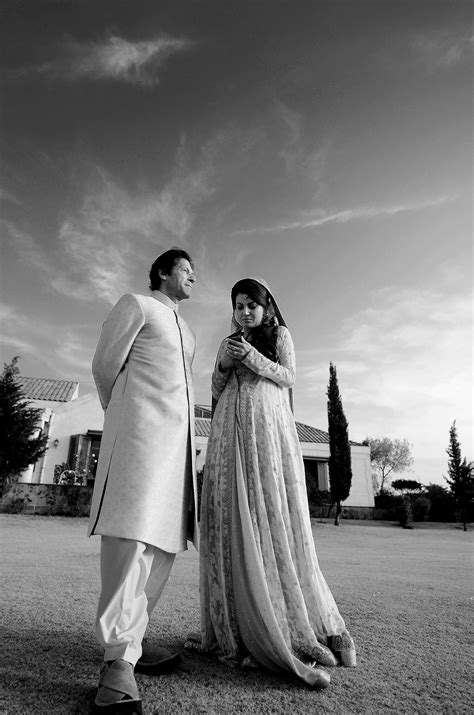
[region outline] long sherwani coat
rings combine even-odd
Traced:
[[[105,415],[104,426],[90,517],[89,533],[120,537],[146,542],[173,554],[186,549],[187,537],[197,543],[196,494],[192,368],[195,346],[195,335],[177,313],[176,306],[168,297],[155,290],[150,297],[128,293],[121,297],[105,321],[93,361],[92,371]]]

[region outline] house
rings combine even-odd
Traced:
[[[103,425],[103,411],[97,395],[90,393],[83,396],[78,395],[79,383],[57,380],[47,380],[35,378],[21,378],[24,395],[34,406],[43,409],[41,428],[49,437],[48,450],[39,462],[20,476],[19,483],[54,484],[70,479],[72,472],[76,483],[92,485],[95,477]],[[329,454],[329,438],[327,432],[296,421],[297,430],[301,446],[306,472],[312,476],[320,491],[329,490],[328,464]],[[355,442],[351,442],[351,453],[353,478],[350,496],[343,504],[348,507],[374,507],[369,447]],[[195,405],[195,427],[197,470],[203,469],[210,429],[211,410],[207,405]]]
[[[49,435],[49,448],[51,445],[51,430],[56,413],[62,404],[71,403],[77,400],[79,392],[79,383],[73,381],[27,377],[21,376],[19,380],[24,395],[32,406],[42,410],[38,427],[38,433]],[[34,483],[48,483],[44,473],[46,454],[41,459],[31,466],[21,475],[19,482]]]

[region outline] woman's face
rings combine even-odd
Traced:
[[[244,329],[244,331],[249,331],[258,326],[262,323],[264,312],[264,308],[247,295],[239,293],[236,297],[234,316],[236,320]]]

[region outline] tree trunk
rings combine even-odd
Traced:
[[[341,503],[339,500],[336,504],[336,511],[334,524],[335,526],[339,526],[340,524],[340,515],[342,510],[341,507]]]

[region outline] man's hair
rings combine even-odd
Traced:
[[[162,280],[160,276],[160,271],[169,276],[177,262],[182,258],[188,260],[192,268],[194,268],[192,261],[188,253],[181,249],[173,248],[160,255],[153,263],[149,274],[150,280],[150,290],[159,290],[161,285]]]

